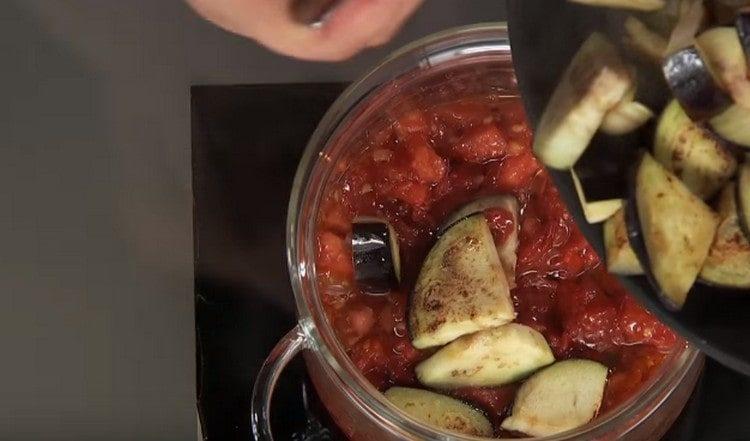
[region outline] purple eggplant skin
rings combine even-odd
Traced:
[[[750,10],[746,10],[738,13],[735,23],[735,26],[737,30],[741,45],[745,54],[747,66],[750,70]]]
[[[674,53],[667,57],[662,66],[664,77],[674,96],[693,121],[700,122],[719,114],[733,104],[731,97],[724,92],[714,79],[705,62],[694,45]]]
[[[370,295],[385,295],[398,286],[397,266],[394,253],[398,253],[398,249],[393,249],[390,235],[392,231],[386,222],[367,219],[353,222],[351,239],[352,247],[352,255],[355,273],[355,281],[364,292]]]

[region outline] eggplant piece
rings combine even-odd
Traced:
[[[490,437],[493,433],[492,425],[483,413],[463,402],[448,396],[425,390],[405,387],[392,387],[384,392],[385,397],[398,408],[408,415],[419,421],[436,428],[466,435],[481,437]]]
[[[387,222],[374,218],[366,218],[362,217],[354,220],[352,227],[351,243],[355,275],[355,280],[362,290],[369,294],[378,295],[386,294],[398,285],[400,278],[400,258],[397,234]]]
[[[725,140],[750,150],[750,109],[735,104],[720,114],[712,118],[708,121],[708,125],[712,131]]]
[[[665,55],[669,55],[686,48],[692,45],[695,36],[707,20],[707,12],[702,0],[680,0],[678,5],[677,20],[670,33]]]
[[[735,103],[746,108],[750,108],[750,81],[747,76],[747,63],[736,27],[714,27],[700,34],[695,41],[695,45],[716,80],[730,95]]]
[[[740,225],[747,238],[750,240],[750,163],[748,158],[746,156],[746,161],[740,169],[737,181],[736,194],[739,222]]]
[[[746,69],[750,70],[750,10],[749,10],[739,12],[735,21],[735,25],[742,48],[745,55],[746,63]]]
[[[615,46],[600,33],[593,33],[582,45],[565,71],[550,99],[538,124],[533,149],[545,165],[557,169],[570,169],[587,147],[600,125],[606,113],[621,101],[628,91],[633,87],[634,75],[630,68],[621,59]]]
[[[515,287],[515,271],[517,260],[517,250],[519,242],[519,233],[520,224],[519,219],[520,211],[517,199],[511,195],[497,195],[483,197],[468,204],[449,216],[437,233],[442,235],[446,230],[459,221],[465,218],[485,211],[494,208],[500,208],[505,210],[511,214],[514,227],[513,233],[502,244],[496,244],[497,251],[508,282],[511,289]]]
[[[606,220],[603,227],[604,243],[606,255],[606,262],[608,271],[614,274],[625,275],[641,275],[645,272],[629,242],[627,225],[625,219],[624,210],[620,208],[613,216]]]
[[[644,11],[654,11],[663,8],[665,5],[665,0],[569,0],[569,1],[590,6],[637,10]]]
[[[613,108],[605,114],[600,129],[605,134],[616,136],[623,135],[634,131],[644,125],[650,119],[655,115],[647,106],[635,101],[624,101],[619,103]]]
[[[592,224],[602,222],[606,220],[622,207],[623,200],[619,198],[607,199],[591,201],[588,200],[580,180],[575,170],[571,168],[571,176],[587,222]]]
[[[439,238],[426,257],[419,274],[412,294],[409,315],[409,326],[413,345],[419,349],[444,345],[463,335],[503,325],[514,320],[516,315],[510,295],[509,284],[501,264],[490,229],[483,214],[478,214],[464,219],[454,224]]]
[[[601,405],[608,372],[607,367],[595,361],[580,359],[572,359],[558,362],[538,372],[528,379],[518,390],[513,406],[511,415],[502,422],[501,427],[507,430],[518,431],[534,437],[540,437],[553,435],[582,426],[593,418]]]
[[[637,53],[654,62],[661,63],[666,53],[668,42],[664,37],[650,29],[648,26],[634,16],[628,16],[623,25],[624,32],[623,41],[624,45],[632,49]]]
[[[717,84],[696,47],[692,46],[676,52],[668,56],[662,65],[664,77],[674,96],[691,119],[695,121],[703,121],[720,114],[732,105],[731,99]]]
[[[650,154],[645,153],[637,168],[635,182],[635,195],[637,212],[648,257],[654,278],[667,305],[676,309],[681,308],[691,287],[695,281],[707,256],[718,225],[718,217],[702,200],[695,195],[676,177],[655,160]]]
[[[724,186],[734,174],[737,168],[737,160],[725,147],[723,142],[710,132],[692,121],[685,113],[677,101],[673,99],[663,111],[656,128],[654,144],[654,157],[668,170],[676,175],[695,194],[703,199],[708,199]]]
[[[725,186],[721,193],[718,204],[718,212],[721,219],[712,245],[707,258],[700,273],[701,280],[710,284],[725,287],[746,289],[750,288],[750,243],[740,227],[735,188],[736,184],[732,182]]]
[[[505,325],[463,336],[450,343],[416,366],[415,373],[422,384],[436,388],[452,388],[468,386],[484,387],[505,385],[526,377],[538,369],[554,362],[554,356],[543,335],[532,328],[521,324],[511,323]]]

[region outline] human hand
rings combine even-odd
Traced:
[[[392,38],[402,25],[420,5],[423,0],[212,0],[188,0],[189,4],[201,15],[225,29],[252,39],[277,52],[306,60],[337,61],[348,58],[365,48],[384,44]],[[333,5],[320,23],[312,25],[301,22],[299,15],[309,13],[309,2],[320,5]]]

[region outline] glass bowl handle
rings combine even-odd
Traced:
[[[307,347],[307,339],[299,324],[291,330],[277,343],[264,362],[256,378],[253,388],[251,406],[251,426],[256,441],[273,441],[270,423],[270,406],[275,386],[284,368],[299,352]]]

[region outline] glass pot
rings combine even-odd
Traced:
[[[282,369],[296,354],[303,353],[311,379],[321,399],[342,431],[353,439],[379,441],[413,439],[457,440],[475,439],[441,431],[423,424],[402,413],[362,376],[345,353],[328,321],[317,291],[315,260],[315,233],[318,208],[327,182],[337,178],[346,167],[348,157],[361,151],[360,135],[389,123],[387,115],[401,104],[428,103],[489,91],[517,97],[518,92],[512,64],[507,28],[504,23],[489,23],[448,30],[417,41],[394,53],[352,85],[339,97],[322,119],[307,146],[296,173],[288,211],[287,234],[288,265],[296,302],[299,323],[273,349],[257,377],[253,393],[251,424],[257,440],[272,440],[269,411],[273,389]],[[685,344],[670,354],[659,371],[634,397],[583,427],[544,440],[654,440],[662,436],[682,410],[694,387],[702,367],[703,357],[691,346]]]

